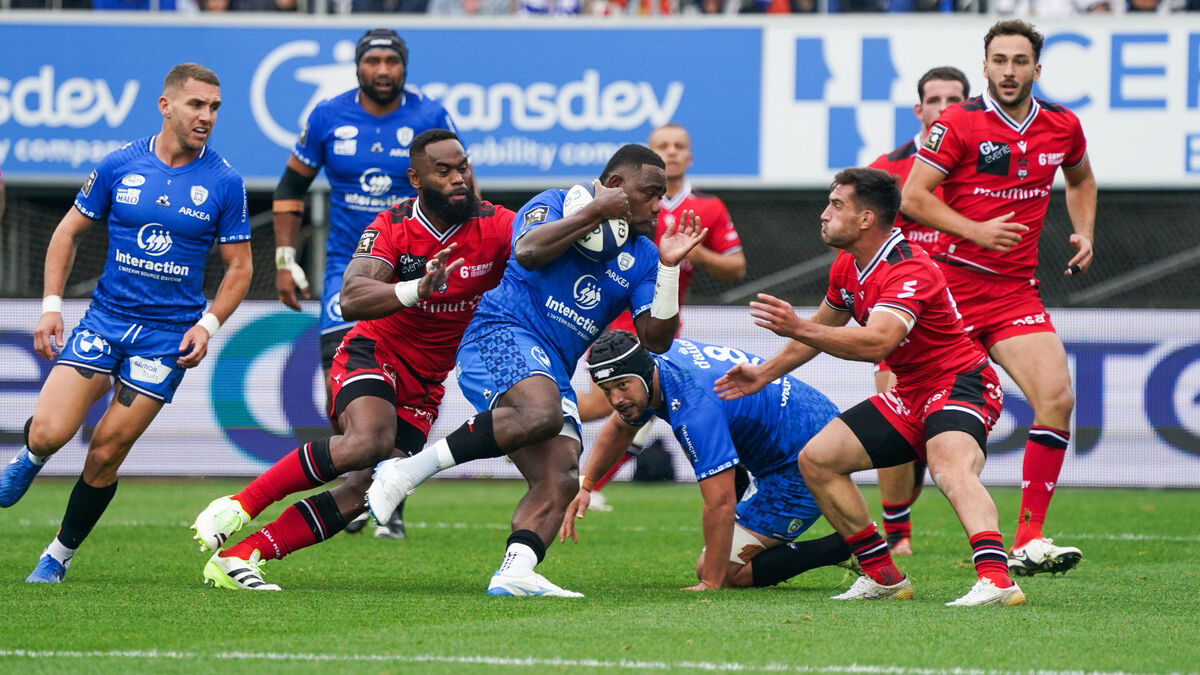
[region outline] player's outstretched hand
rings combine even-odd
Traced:
[[[614,218],[631,219],[632,214],[628,198],[623,189],[606,187],[596,178],[593,182],[593,200],[587,206],[594,208],[593,221],[597,222],[607,219]]]
[[[210,335],[205,327],[198,325],[193,325],[184,335],[179,346],[179,351],[181,355],[177,360],[178,365],[185,369],[192,368],[199,364],[206,355]]]
[[[1008,252],[1020,244],[1023,234],[1029,230],[1029,226],[1009,220],[1014,216],[1016,212],[1010,212],[1004,215],[982,222],[976,232],[976,236],[972,238],[972,242],[986,249],[1001,252]]]
[[[45,312],[39,320],[34,333],[34,344],[36,353],[45,358],[51,360],[55,359],[57,354],[64,346],[64,327],[61,312]]]
[[[768,384],[771,380],[764,371],[763,366],[747,363],[740,363],[734,365],[723,375],[714,382],[714,391],[722,400],[733,400],[756,393]]]
[[[687,587],[680,590],[696,592],[699,591],[718,590],[718,588],[710,585],[706,582],[702,581],[694,586]]]
[[[560,542],[564,542],[568,536],[574,543],[578,543],[578,534],[576,529],[575,520],[584,518],[586,512],[590,504],[591,495],[589,491],[584,490],[581,488],[566,510],[560,530]]]
[[[1086,273],[1092,264],[1094,257],[1092,242],[1089,238],[1079,234],[1072,234],[1069,239],[1070,245],[1076,250],[1076,254],[1071,258],[1063,275],[1070,276],[1079,276]]]
[[[302,310],[298,297],[297,289],[303,298],[307,299],[311,298],[307,278],[302,268],[297,264],[293,262],[288,268],[278,269],[276,275],[276,281],[277,295],[280,301],[288,307],[298,311]]]
[[[755,320],[755,324],[765,328],[782,337],[795,339],[803,320],[796,316],[793,306],[785,301],[765,293],[757,293],[758,301],[749,302],[751,310],[750,314]]]
[[[439,251],[426,262],[426,273],[419,282],[417,287],[419,298],[424,299],[431,297],[434,292],[442,292],[448,281],[451,274],[465,263],[465,259],[460,258],[448,264],[447,261],[452,251],[457,247],[457,243],[453,243]]]
[[[703,241],[708,232],[708,228],[703,228],[699,217],[691,210],[684,210],[681,218],[665,230],[658,243],[660,262],[664,265],[673,267],[677,265],[697,246]]]

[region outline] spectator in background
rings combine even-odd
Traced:
[[[587,0],[518,0],[517,14],[522,15],[575,15],[584,13]]]
[[[6,195],[2,169],[0,171],[0,221],[2,223],[6,205]]]
[[[295,12],[297,9],[297,0],[233,0],[233,8],[238,11],[263,12],[273,12],[277,11],[288,12]]]
[[[995,0],[995,6],[997,14],[1004,15],[1035,16],[1042,18],[1049,18],[1069,16],[1088,13],[1108,13],[1113,10],[1109,0]],[[1156,4],[1158,0],[1148,0]]]
[[[351,0],[351,11],[357,13],[410,13],[423,14],[427,12],[428,0]]]
[[[515,0],[429,0],[427,12],[431,15],[448,16],[493,15],[506,15],[512,13],[515,8]]]
[[[91,5],[93,9],[99,10],[151,11],[153,0],[92,0]],[[158,11],[175,11],[183,13],[194,13],[199,11],[196,0],[158,0]]]

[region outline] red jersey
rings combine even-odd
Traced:
[[[920,138],[919,133],[918,136],[891,152],[880,156],[870,164],[869,168],[879,169],[897,177],[901,187],[905,183],[917,154]],[[918,244],[928,251],[932,251],[940,233],[909,218],[902,213],[897,213],[894,225],[899,228],[907,240]],[[933,194],[942,199],[942,188],[940,184]]]
[[[369,337],[385,345],[424,380],[441,382],[454,366],[457,347],[482,295],[499,284],[511,250],[513,212],[502,206],[482,201],[480,216],[440,234],[432,225],[423,212],[418,198],[411,198],[378,215],[359,240],[352,258],[368,257],[385,262],[393,268],[393,281],[405,281],[423,278],[427,259],[452,243],[458,244],[449,259],[465,258],[465,263],[453,273],[445,288],[413,306],[377,319],[359,321],[351,333]]]
[[[741,251],[742,244],[725,205],[715,196],[694,190],[689,182],[685,182],[680,191],[672,198],[662,197],[654,240],[656,244],[668,228],[681,220],[684,211],[692,210],[700,220],[701,225],[709,230],[701,245],[719,254],[726,255]],[[682,305],[695,272],[695,266],[685,258],[680,264],[679,287],[679,304]],[[635,332],[631,313],[626,311],[613,321],[609,328]]]
[[[984,221],[1015,211],[1011,221],[1030,227],[1018,246],[1007,253],[986,250],[964,239],[943,233],[939,238],[933,255],[977,270],[1024,279],[1033,278],[1037,264],[1037,241],[1042,229],[1056,171],[1060,165],[1069,169],[1079,166],[1085,159],[1086,141],[1078,118],[1064,107],[1033,98],[1029,116],[1019,124],[998,107],[986,93],[946,109],[934,124],[919,151],[918,158],[947,175],[941,184],[944,201],[961,215],[976,221]]]
[[[906,337],[884,358],[896,375],[899,391],[919,389],[940,376],[972,370],[987,361],[987,355],[980,346],[968,338],[941,271],[924,250],[904,239],[899,229],[894,229],[891,236],[862,271],[858,270],[854,257],[846,251],[839,253],[831,268],[830,283],[825,302],[835,310],[848,311],[860,325],[866,325],[872,310],[892,311],[911,327]]]

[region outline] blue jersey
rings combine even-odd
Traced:
[[[736,363],[761,363],[762,359],[737,349],[678,339],[665,354],[652,354],[658,367],[662,410],[649,409],[640,423],[644,423],[655,415],[669,422],[694,469],[697,479],[701,480],[741,463],[757,478],[788,467],[795,468],[798,455],[808,441],[839,413],[827,396],[789,375],[774,380],[756,394],[729,401],[721,399],[713,391],[715,381]]]
[[[536,227],[562,219],[562,206],[567,190],[551,189],[536,196],[515,215],[513,251],[499,285],[484,295],[464,336],[464,343],[471,342],[500,325],[517,326],[534,334],[549,352],[565,366],[568,374],[572,374],[579,359],[610,322],[629,308],[635,317],[648,310],[653,299],[658,261],[658,249],[652,241],[642,236],[631,236],[614,259],[604,263],[592,261],[571,247],[553,261],[535,270],[526,270],[516,261],[516,240]]]
[[[414,88],[406,88],[402,93],[401,106],[390,113],[379,118],[365,110],[359,102],[360,89],[354,89],[321,102],[314,107],[293,149],[293,155],[306,165],[316,169],[323,167],[331,187],[326,266],[340,279],[363,232],[379,213],[416,194],[408,179],[410,142],[419,134],[430,129],[442,128],[456,131],[452,120],[440,103],[426,98]]]
[[[134,141],[104,157],[77,194],[74,206],[91,220],[108,220],[108,251],[105,265],[93,295],[93,303],[110,315],[150,325],[169,327],[195,323],[207,305],[202,284],[206,259],[213,245],[245,241],[251,238],[247,215],[246,192],[241,176],[216,152],[205,145],[196,159],[181,167],[169,168],[153,153],[157,135]]]

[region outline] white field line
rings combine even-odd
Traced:
[[[696,670],[713,672],[826,673],[841,673],[871,675],[1137,675],[1128,671],[1042,670],[1010,670],[966,668],[912,668],[900,666],[877,666],[857,664],[796,665],[779,663],[753,664],[732,662],[599,660],[594,659],[528,658],[495,657],[482,655],[385,655],[254,652],[204,653],[153,650],[149,651],[119,650],[103,651],[29,650],[0,650],[0,658],[53,659],[99,659],[158,661],[284,661],[303,662],[478,665],[492,667],[547,668],[586,668],[640,671]]]

